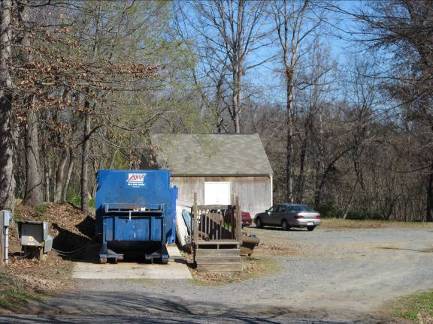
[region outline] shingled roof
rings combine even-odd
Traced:
[[[247,176],[268,175],[272,175],[272,169],[258,134],[185,134],[153,134],[151,138],[153,144],[156,148],[157,161],[160,166],[170,169],[173,175],[182,176]]]

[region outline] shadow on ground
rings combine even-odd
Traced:
[[[99,259],[100,243],[96,241],[94,236],[95,230],[95,218],[88,216],[81,222],[75,226],[79,233],[75,233],[61,227],[55,223],[51,225],[59,234],[53,239],[53,247],[62,258],[66,260],[81,262],[99,263]],[[141,250],[128,250],[124,257],[124,262],[145,263],[150,263],[145,258]]]
[[[181,298],[172,298],[158,295],[152,296],[127,292],[121,294],[112,292],[86,292],[86,295],[70,293],[44,302],[36,302],[31,305],[27,314],[38,314],[35,315],[0,317],[0,321],[4,319],[20,321],[26,320],[30,323],[34,323],[52,321],[68,323],[91,322],[95,323],[106,322],[121,322],[126,323],[149,322],[165,323],[190,322],[207,322],[278,323],[282,322],[289,323],[352,323],[356,322],[369,323],[377,323],[381,321],[372,317],[364,317],[350,321],[340,320],[330,320],[327,311],[296,311],[286,308],[258,305],[251,305],[240,308],[230,307],[223,304],[217,304],[186,301]]]
[[[402,248],[398,247],[388,247],[384,246],[386,247],[377,247],[377,249],[388,250],[394,250],[407,251],[423,253],[433,253],[433,248],[417,249]]]
[[[281,231],[307,231],[307,229],[305,228],[294,228],[294,227],[287,229],[289,230],[284,230],[283,228],[275,226],[265,226],[260,228],[254,227],[251,228],[266,230]]]
[[[98,259],[99,244],[94,239],[95,219],[88,215],[82,222],[75,226],[79,233],[75,233],[61,227],[55,223],[51,225],[58,233],[53,241],[53,247],[63,259],[88,262],[96,262]]]

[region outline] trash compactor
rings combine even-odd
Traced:
[[[96,234],[102,243],[99,255],[100,263],[123,261],[124,255],[143,257],[150,262],[156,261],[167,264],[169,256],[165,244],[175,242],[175,229],[177,188],[170,185],[170,172],[166,170],[100,170],[97,174],[96,211]]]

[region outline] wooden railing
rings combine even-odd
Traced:
[[[197,243],[201,241],[219,241],[228,240],[241,242],[241,214],[239,206],[239,200],[237,196],[235,199],[235,205],[197,205],[197,195],[195,192],[194,197],[194,202],[192,218],[193,242]]]

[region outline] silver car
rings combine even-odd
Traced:
[[[320,214],[309,206],[302,204],[279,204],[273,206],[264,212],[257,214],[254,221],[256,226],[260,228],[267,225],[274,226],[281,226],[285,231],[292,227],[302,228],[306,227],[309,231],[313,231],[315,227],[320,224]]]

